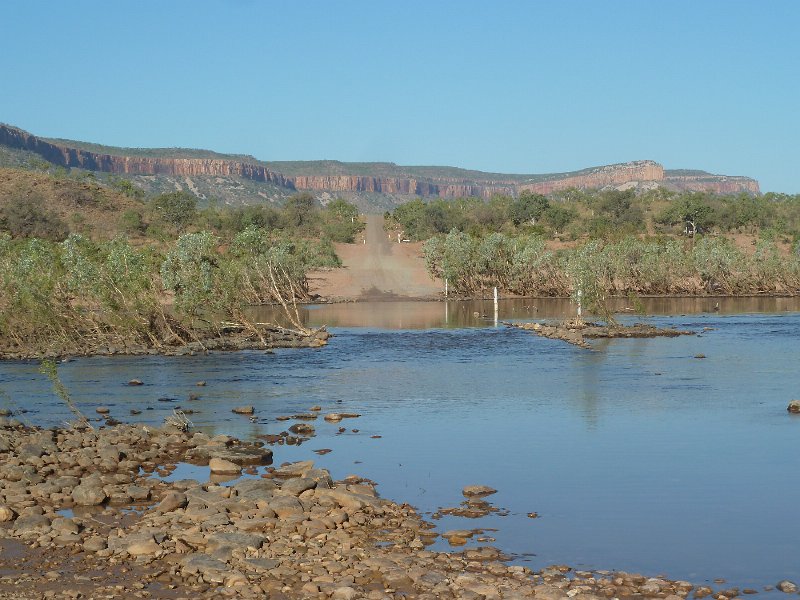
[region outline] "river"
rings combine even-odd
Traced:
[[[357,412],[363,416],[336,424],[315,420],[317,435],[301,446],[275,446],[275,462],[312,459],[338,477],[353,473],[374,479],[382,496],[413,504],[425,513],[459,505],[465,484],[488,484],[499,491],[487,499],[504,512],[473,520],[450,516],[436,521],[437,530],[484,528],[514,560],[535,568],[558,563],[586,569],[617,569],[705,583],[721,577],[730,584],[758,589],[784,578],[800,580],[797,557],[800,523],[795,515],[800,501],[800,417],[786,414],[787,402],[800,396],[800,304],[796,298],[645,300],[649,323],[694,330],[696,337],[593,342],[593,352],[502,326],[502,320],[527,320],[563,316],[573,310],[565,300],[502,300],[495,325],[492,302],[366,303],[309,307],[302,312],[308,324],[328,323],[334,336],[326,348],[181,357],[92,357],[61,363],[58,373],[77,404],[93,417],[97,406],[107,405],[116,418],[158,424],[177,406],[198,411],[190,417],[197,429],[246,437],[283,431],[292,423],[275,420],[321,404],[324,412]],[[33,362],[0,363],[0,399],[32,424],[57,425],[71,418]],[[256,406],[256,423],[229,411],[242,403]],[[144,381],[140,387],[126,385],[132,377]],[[321,457],[313,452],[324,447],[333,451]]]

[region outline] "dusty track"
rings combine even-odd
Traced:
[[[359,299],[372,300],[410,298],[435,298],[441,293],[441,285],[432,279],[427,273],[421,251],[421,243],[398,243],[390,238],[391,234],[383,230],[383,217],[379,215],[366,215],[365,243],[347,244],[337,244],[336,250],[343,262],[343,268],[332,271],[314,273],[310,276],[311,292],[331,300]]]

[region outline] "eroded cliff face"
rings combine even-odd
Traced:
[[[254,180],[274,183],[286,187],[293,187],[292,181],[281,174],[273,172],[262,166],[244,162],[218,159],[178,158],[156,158],[102,154],[79,149],[62,146],[49,142],[16,128],[0,125],[0,144],[35,152],[47,160],[60,166],[112,173],[136,175],[208,176],[239,176]]]
[[[702,191],[719,194],[727,194],[745,192],[759,195],[760,189],[758,181],[747,177],[735,176],[683,175],[668,175],[664,179],[665,187],[672,189],[684,191]]]
[[[635,161],[635,162],[612,165],[595,168],[584,174],[564,177],[550,180],[525,184],[518,186],[520,191],[525,190],[542,194],[546,194],[570,188],[586,189],[595,188],[613,187],[632,182],[658,182],[664,180],[664,170],[663,166],[653,161]]]
[[[524,190],[544,194],[571,188],[583,189],[616,187],[634,183],[647,183],[669,187],[673,189],[707,191],[715,193],[759,192],[758,182],[745,177],[685,174],[665,176],[664,167],[653,161],[640,161],[599,167],[578,172],[551,176],[543,180],[520,183],[516,180],[429,178],[423,180],[405,177],[378,177],[354,175],[285,175],[261,165],[243,161],[220,158],[158,158],[104,154],[53,143],[14,127],[0,124],[0,144],[34,152],[52,163],[66,167],[130,175],[205,176],[229,177],[234,176],[275,184],[290,190],[337,193],[373,193],[404,197],[413,196],[451,198],[471,196],[489,198],[496,194],[517,195]]]

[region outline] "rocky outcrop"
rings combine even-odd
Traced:
[[[663,166],[653,161],[645,160],[599,167],[574,174],[567,174],[563,176],[542,181],[525,184],[518,186],[519,191],[526,190],[536,193],[545,194],[570,188],[586,189],[595,188],[611,187],[633,182],[662,181],[664,177],[664,170]]]
[[[759,182],[751,178],[740,176],[713,175],[708,173],[688,174],[673,174],[666,170],[664,179],[664,183],[667,188],[680,191],[703,191],[719,194],[742,193],[760,194]]]
[[[665,171],[661,164],[648,160],[603,166],[570,173],[557,174],[525,180],[510,175],[507,179],[490,174],[476,174],[475,178],[383,176],[328,174],[305,174],[285,175],[255,162],[224,158],[156,157],[125,155],[122,148],[119,155],[94,152],[45,140],[15,127],[0,124],[0,145],[31,151],[60,166],[129,175],[204,176],[228,177],[233,176],[269,183],[291,190],[339,193],[372,193],[404,197],[410,196],[451,198],[464,197],[481,197],[487,199],[497,194],[516,196],[523,191],[545,194],[570,188],[587,189],[612,187],[645,183],[664,186],[671,189],[705,191],[716,193],[759,193],[758,181],[745,177],[718,176],[698,171]]]
[[[0,145],[27,150],[38,154],[51,163],[66,167],[121,174],[134,175],[209,176],[238,176],[258,181],[267,182],[290,188],[294,187],[290,179],[263,166],[246,162],[220,159],[180,158],[155,158],[139,156],[122,156],[98,153],[59,145],[44,140],[17,128],[0,124]]]
[[[368,192],[395,195],[451,198],[473,196],[488,198],[496,194],[516,194],[515,185],[487,185],[462,181],[455,182],[447,180],[422,181],[412,178],[377,177],[342,175],[326,175],[324,176],[295,176],[289,178],[297,190],[340,192]]]

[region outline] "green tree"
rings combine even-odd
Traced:
[[[182,234],[185,230],[193,221],[197,214],[197,197],[190,193],[185,191],[177,191],[175,192],[162,194],[152,199],[150,203],[156,214],[165,222],[174,227],[178,234]]]

